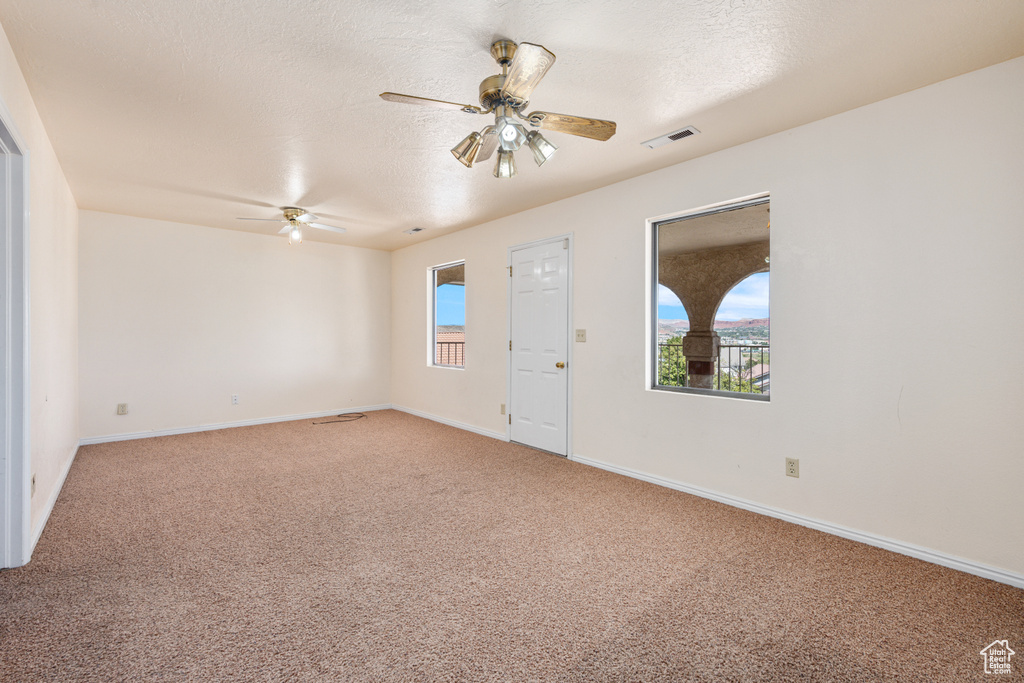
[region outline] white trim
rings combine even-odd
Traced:
[[[343,413],[368,412],[393,408],[389,403],[371,406],[346,408],[312,413],[298,414],[210,424],[168,429],[98,436],[83,438],[79,441],[79,445],[87,445],[137,439],[175,435],[240,427],[334,416]]]
[[[0,391],[2,395],[3,442],[0,446],[0,518],[0,568],[22,566],[29,561],[31,554],[31,504],[30,391],[29,250],[30,162],[28,148],[13,122],[13,118],[4,101],[0,99],[0,161],[4,166],[3,179],[4,207],[0,280],[0,319],[0,334],[3,338],[3,356],[0,360]]]
[[[567,241],[567,278],[566,301],[567,311],[566,350],[567,354],[566,403],[566,458],[573,454],[573,396],[574,366],[573,354],[575,341],[574,326],[573,282],[574,278],[574,232],[564,234],[507,247],[507,268],[511,269],[513,261],[513,252],[562,241]],[[512,352],[510,347],[506,353],[506,415],[511,411],[512,401]],[[506,288],[507,292],[506,310],[507,314],[507,340],[512,340],[512,308],[513,298],[511,270]],[[511,441],[511,422],[505,425],[506,441]]]
[[[645,340],[646,344],[644,386],[646,391],[711,396],[719,396],[770,403],[770,395],[743,394],[738,392],[725,392],[717,390],[685,387],[667,388],[657,384],[657,364],[659,355],[658,338],[658,289],[660,282],[658,271],[658,230],[662,224],[669,224],[717,213],[764,204],[770,204],[771,198],[770,192],[767,191],[736,199],[703,206],[680,213],[675,213],[647,219],[645,223],[645,280],[648,284],[645,302]]]
[[[986,565],[931,549],[808,517],[706,489],[573,454],[570,459],[576,462],[719,502],[732,506],[880,548],[1019,588],[1024,588],[1024,574]]]
[[[468,320],[468,308],[465,289],[468,278],[464,269],[463,291],[464,305],[464,338],[463,342],[464,366],[437,364],[437,357],[437,292],[436,275],[439,270],[461,265],[466,268],[466,259],[461,259],[428,268],[428,284],[427,288],[429,317],[428,324],[428,356],[427,363],[428,367],[465,370],[465,338]]]
[[[506,441],[511,441],[511,428],[512,388],[512,351],[511,347],[512,331],[512,289],[513,285],[512,274],[512,249],[510,246],[507,251],[507,258],[506,269],[508,277],[506,281],[506,340],[508,347],[506,354],[506,379],[505,424],[503,425]]]
[[[63,467],[57,482],[45,504],[41,512],[37,527],[32,533],[31,542],[31,552],[34,552],[35,548],[39,541],[54,507],[61,492],[72,465],[77,455],[79,447],[76,446]]]
[[[509,441],[508,436],[504,433],[473,426],[468,424],[444,418],[421,411],[406,407],[392,404],[389,408],[402,412],[450,426],[505,442]]]

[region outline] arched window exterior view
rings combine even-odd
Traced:
[[[722,393],[767,401],[770,395],[769,234],[769,199],[764,196],[666,220],[653,225],[654,278],[652,297],[654,304],[653,389]]]

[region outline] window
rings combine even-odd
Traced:
[[[652,297],[654,329],[652,333],[652,388],[673,391],[722,394],[768,401],[770,393],[769,240],[769,197],[761,196],[688,213],[652,224]]]
[[[452,367],[464,367],[465,361],[465,262],[459,262],[435,267],[431,269],[431,286],[432,295],[431,328],[432,364],[437,366]]]

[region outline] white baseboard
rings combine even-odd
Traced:
[[[905,555],[1019,588],[1024,588],[1024,574],[989,566],[920,546],[903,542],[796,514],[736,497],[652,475],[635,470],[579,456],[574,454],[570,459],[576,462],[694,495],[845,538]]]
[[[75,446],[63,467],[57,483],[47,500],[37,524],[36,528],[32,532],[29,554],[29,559],[39,541],[69,473],[72,465],[78,452],[79,446]]]
[[[79,445],[86,445],[119,441],[199,432],[288,421],[292,421],[333,416],[343,413],[366,412],[391,409],[390,403],[371,406],[355,407],[310,413],[271,417],[169,429],[161,430],[153,430],[83,438],[79,441]]]
[[[464,423],[444,418],[417,410],[393,404],[390,408],[426,419],[471,432],[506,442],[509,441],[507,434],[500,432],[485,429]]]

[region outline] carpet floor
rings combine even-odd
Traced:
[[[0,573],[0,681],[34,681],[917,681],[1024,680],[1024,591],[1011,587],[400,413],[380,410],[354,422],[319,424],[329,418],[82,446],[30,564]],[[981,649],[999,638],[1021,653],[1009,676],[985,676]]]

